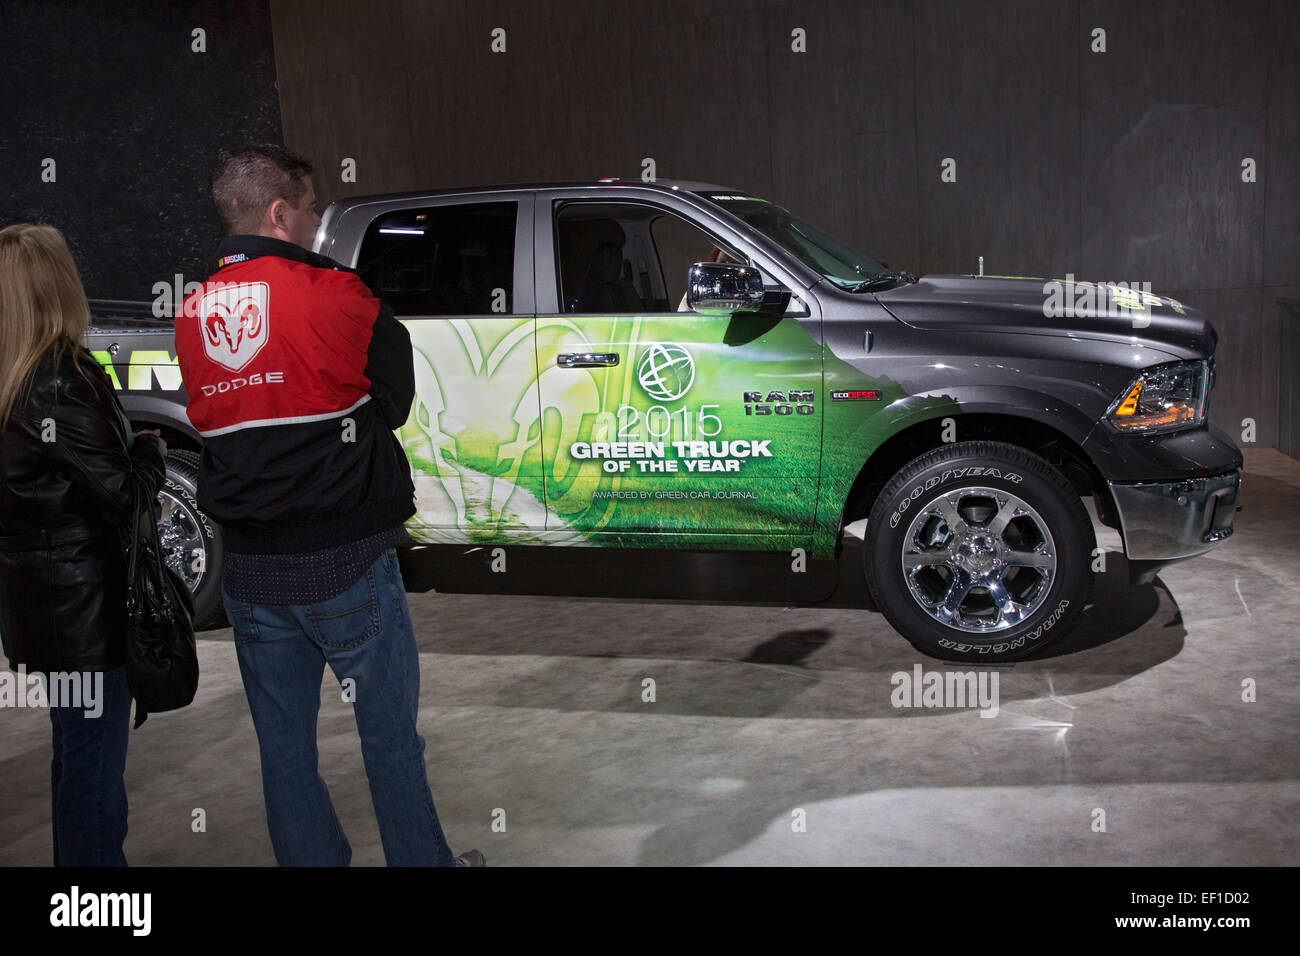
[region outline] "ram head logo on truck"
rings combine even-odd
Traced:
[[[264,282],[217,285],[205,293],[199,303],[198,314],[205,351],[209,359],[232,371],[239,371],[251,362],[266,342],[269,335],[269,285]]]

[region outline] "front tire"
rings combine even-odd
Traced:
[[[868,520],[864,558],[868,588],[890,624],[921,652],[945,660],[997,663],[1017,660],[1039,651],[1066,634],[1087,601],[1092,582],[1090,564],[1095,543],[1092,524],[1079,498],[1063,475],[1042,458],[1018,446],[998,442],[980,441],[953,444],[925,453],[904,466],[879,494]]]
[[[166,454],[166,473],[158,496],[161,507],[158,528],[164,561],[186,582],[194,601],[194,625],[196,630],[223,627],[226,623],[221,596],[221,580],[224,563],[224,546],[221,528],[198,508],[197,489],[199,470],[199,454],[186,450],[174,450]]]

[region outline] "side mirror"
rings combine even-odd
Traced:
[[[751,266],[732,263],[712,262],[701,262],[690,266],[687,290],[687,303],[693,311],[706,316],[720,316],[744,312],[757,312],[763,308],[765,295],[760,272]]]

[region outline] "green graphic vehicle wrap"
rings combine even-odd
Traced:
[[[410,418],[398,432],[415,474],[419,511],[408,527],[419,542],[524,543],[663,547],[665,535],[677,546],[760,549],[808,543],[815,530],[835,526],[821,552],[830,553],[840,517],[832,496],[846,493],[865,457],[873,413],[902,396],[897,385],[869,380],[832,357],[834,388],[873,393],[870,402],[827,401],[822,347],[796,319],[747,316],[707,318],[688,313],[677,315],[410,320],[418,390]],[[560,355],[630,355],[612,366],[561,367]],[[844,440],[823,444],[827,428]],[[823,482],[832,497],[821,507]]]

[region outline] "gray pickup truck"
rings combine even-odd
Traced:
[[[347,199],[326,209],[314,249],[353,268],[405,323],[411,334],[417,395],[399,437],[411,463],[419,511],[407,525],[411,544],[533,548],[675,549],[764,553],[798,571],[802,559],[835,559],[846,525],[866,518],[863,573],[876,606],[921,651],[944,659],[1003,662],[1033,654],[1065,633],[1088,600],[1097,550],[1087,497],[1101,522],[1120,531],[1132,577],[1148,580],[1162,564],[1204,553],[1231,533],[1243,458],[1231,439],[1207,424],[1217,333],[1197,310],[1127,285],[1000,277],[907,275],[851,248],[782,208],[733,188],[691,182],[603,180],[597,182],[485,187]],[[109,371],[136,426],[161,429],[171,448],[162,535],[173,565],[191,584],[202,616],[220,613],[221,530],[201,513],[194,498],[202,444],[190,424],[169,321],[147,303],[98,303],[89,346]]]

